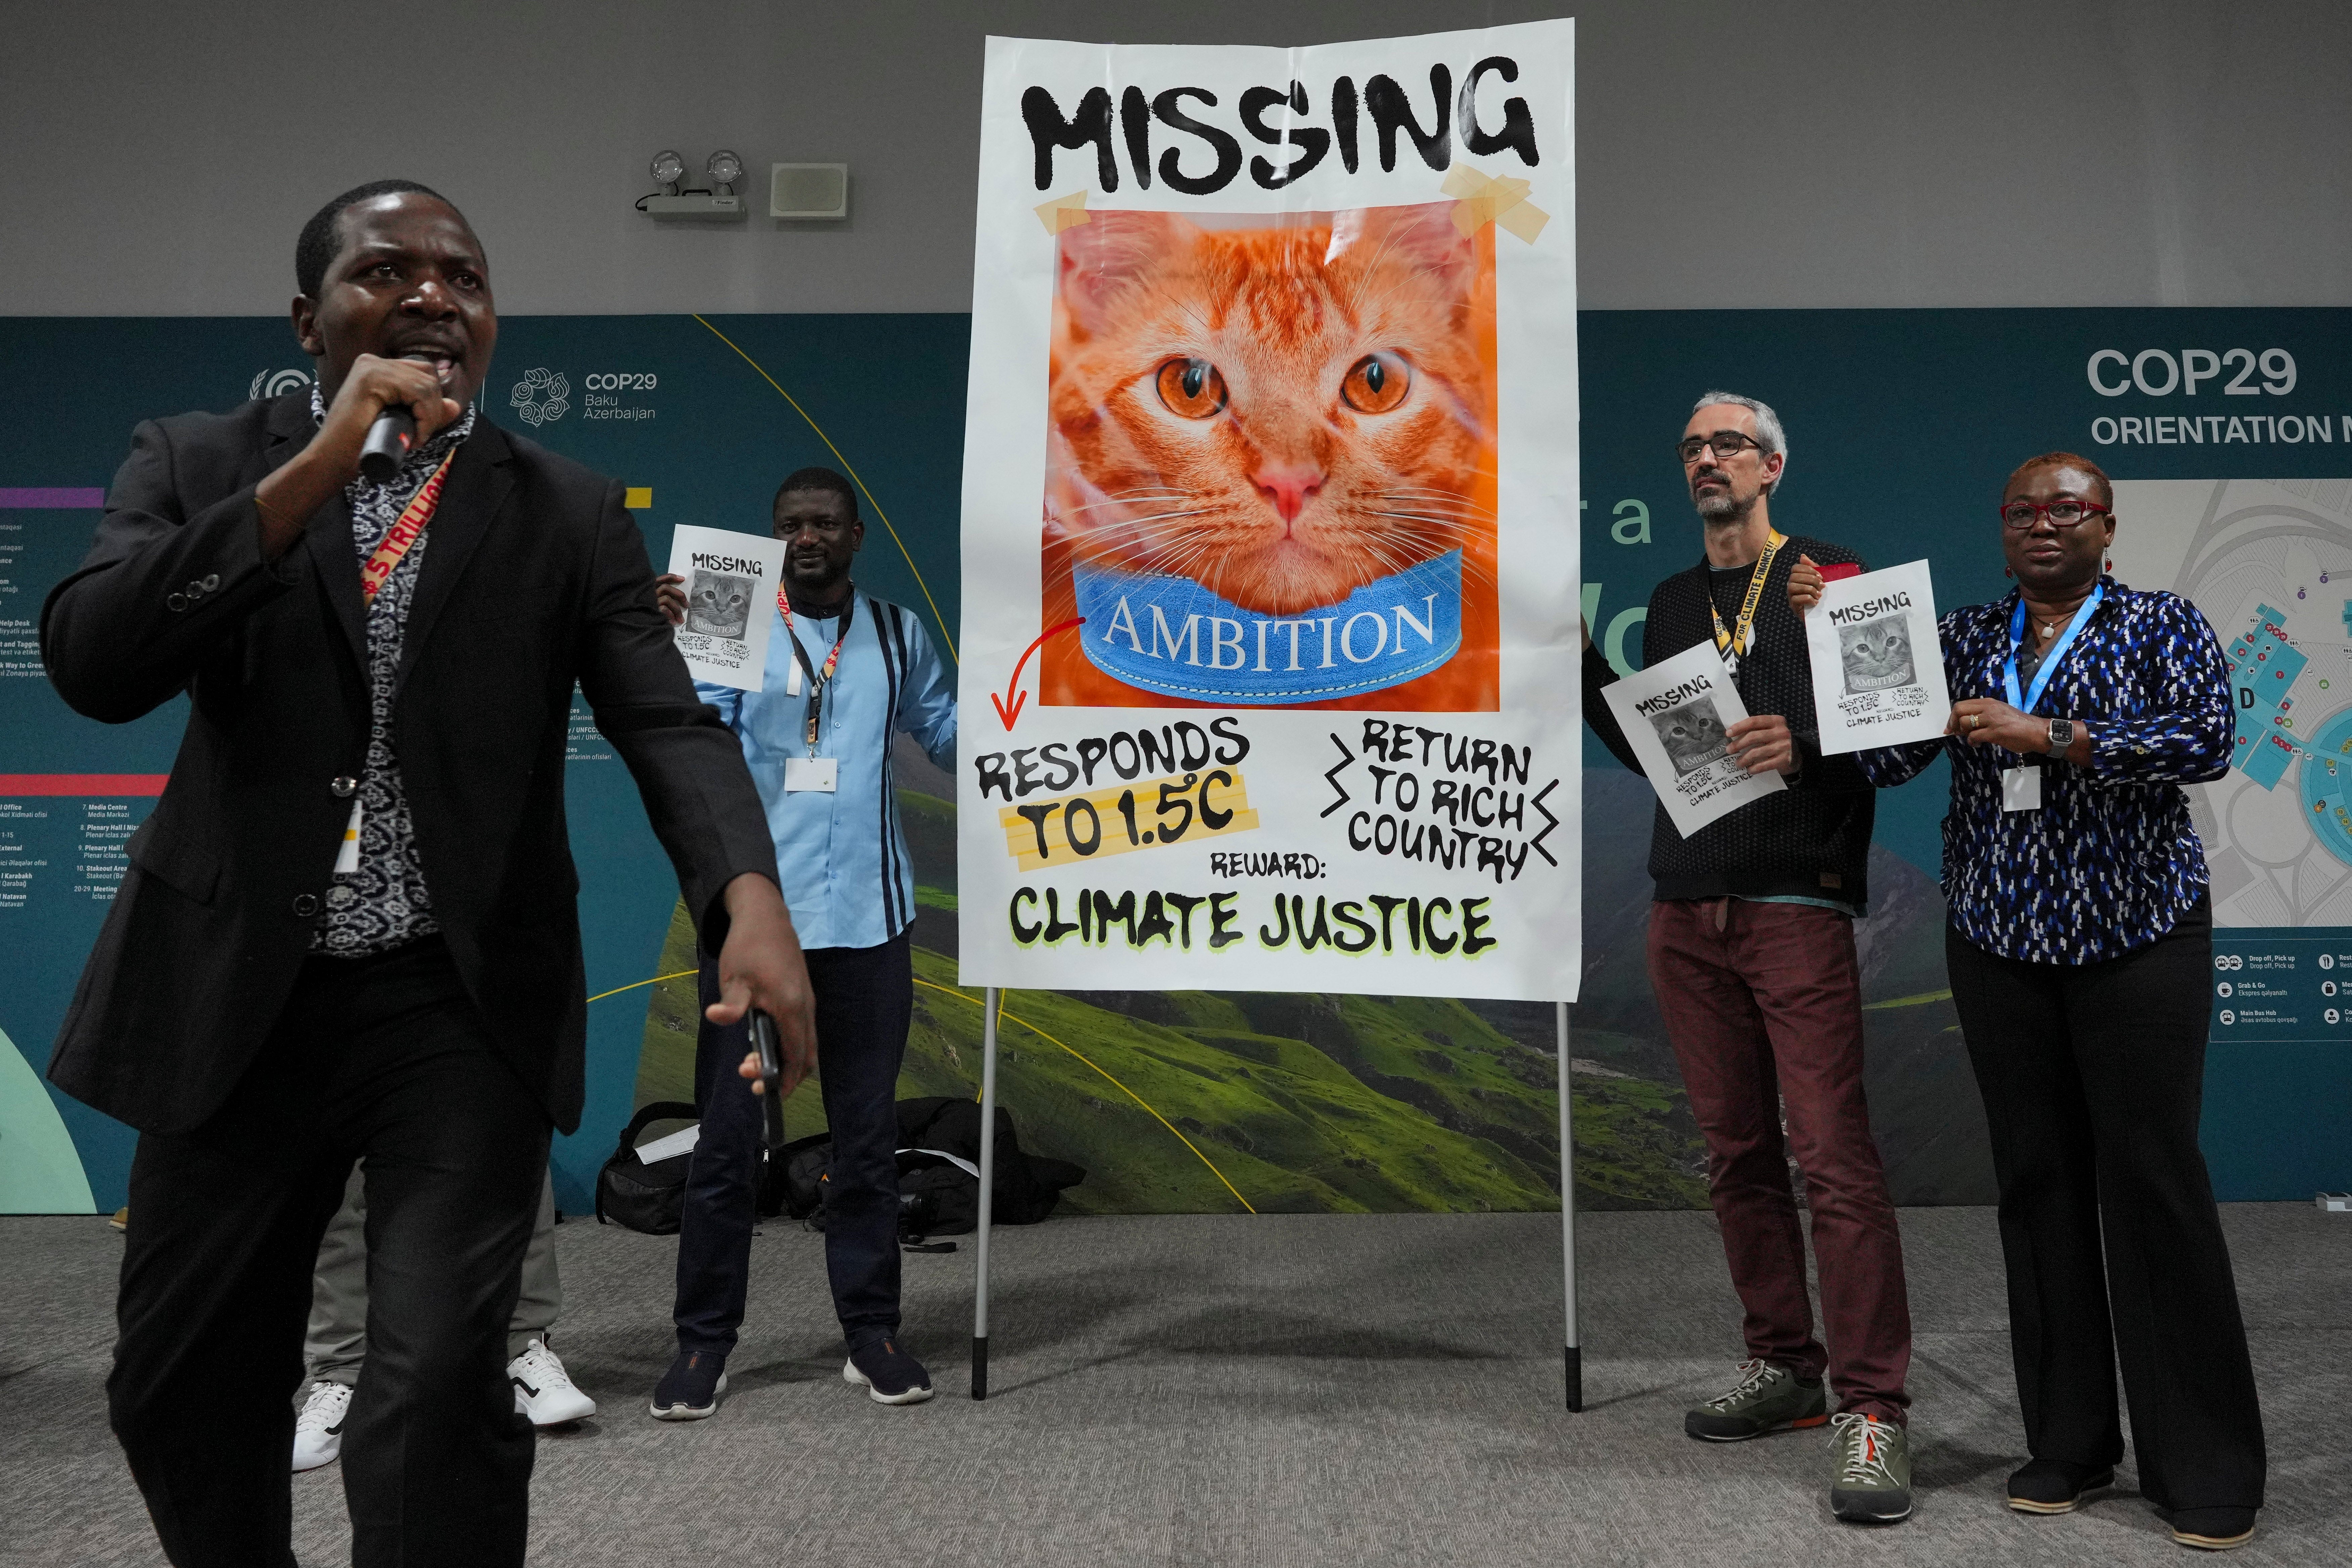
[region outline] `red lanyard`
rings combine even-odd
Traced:
[[[818,685],[830,681],[836,670],[843,646],[848,634],[854,605],[854,588],[850,605],[843,616],[840,634],[826,658],[820,675],[813,673],[812,679]],[[793,637],[796,654],[801,652],[797,636],[793,630],[794,623],[786,591],[780,586],[775,602],[790,634]],[[807,662],[803,653],[800,658],[804,666]]]
[[[446,474],[457,452],[454,447],[407,505],[361,570],[363,598],[371,603],[400,562],[412,548],[436,510]]]

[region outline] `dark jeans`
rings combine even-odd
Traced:
[[[2123,1456],[2115,1373],[2119,1359],[2142,1494],[2161,1508],[2260,1507],[2266,1463],[2258,1401],[2230,1261],[2198,1138],[2212,973],[2210,912],[2201,909],[2165,938],[2117,959],[2075,966],[2023,963],[1990,955],[1948,928],[1948,964],[1958,1016],[1985,1104],[1999,1187],[2014,1365],[2029,1453],[2035,1458],[2105,1467]]]
[[[1732,900],[1654,901],[1648,935],[1649,967],[1657,1003],[1709,1152],[1708,1187],[1734,1285],[1746,1310],[1744,1331],[1748,1354],[1811,1379],[1827,1374],[1843,1407],[1901,1424],[1906,1419],[1911,1332],[1900,1239],[1864,1099],[1858,965],[1849,917],[1824,908]],[[1802,1233],[1787,1165],[1791,1152],[1804,1177],[1828,1348],[1813,1336]]]
[[[910,943],[905,932],[876,947],[811,949],[804,953],[814,995],[818,1047],[817,1081],[835,1147],[824,1197],[826,1261],[838,1319],[852,1347],[892,1334],[899,1324],[900,1279],[896,1090],[911,1019],[912,981]],[[696,1073],[701,1133],[692,1155],[681,1217],[674,1315],[682,1352],[731,1352],[744,1315],[762,1118],[758,1100],[737,1070],[749,1047],[747,1024],[716,1026],[706,1020],[699,1026]],[[715,959],[704,953],[698,990],[705,1007],[719,998]]]
[[[356,1563],[365,1568],[516,1565],[524,1561],[533,1437],[505,1378],[506,1332],[547,1162],[546,1115],[496,1054],[439,938],[370,960],[310,959],[250,1072],[222,1110],[192,1133],[142,1136],[132,1163],[115,1364],[108,1384],[111,1419],[170,1561],[185,1568],[290,1568],[290,1454],[314,1260],[355,1158],[365,1166],[369,1350],[342,1436],[342,1468]]]

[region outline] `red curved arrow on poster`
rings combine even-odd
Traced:
[[[1022,672],[1031,656],[1051,637],[1083,624],[1085,616],[1070,618],[1048,629],[1029,645],[1016,663],[1006,694],[1002,699],[991,692],[991,700],[1008,732],[1013,727],[1026,699],[1026,694],[1018,689]]]

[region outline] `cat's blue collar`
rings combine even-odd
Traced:
[[[1074,561],[1072,569],[1086,655],[1096,668],[1121,681],[1160,694],[1216,704],[1280,706],[1316,702],[1385,689],[1438,669],[1461,649],[1461,552],[1457,550],[1360,587],[1338,604],[1280,617],[1244,610],[1190,579],[1125,573]]]

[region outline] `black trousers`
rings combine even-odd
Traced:
[[[545,1113],[495,1053],[442,943],[436,937],[370,960],[310,959],[249,1075],[220,1112],[189,1134],[142,1136],[132,1163],[115,1364],[108,1384],[111,1419],[170,1561],[183,1568],[290,1568],[290,1455],[315,1257],[355,1158],[366,1171],[370,1347],[342,1436],[343,1480],[360,1568],[509,1568],[524,1561],[533,1439],[505,1377],[506,1334],[548,1155]]]
[[[2261,1506],[2266,1461],[2257,1395],[2231,1265],[2198,1138],[2212,970],[2210,912],[2202,907],[2163,939],[2119,958],[2075,966],[2021,963],[1985,953],[1948,927],[1947,956],[1954,999],[1987,1113],[1999,1189],[2014,1364],[2029,1451],[2034,1458],[2105,1467],[2124,1453],[2115,1387],[2119,1359],[2142,1494],[2162,1509]]]
[[[874,948],[814,948],[804,952],[814,997],[818,1051],[817,1081],[834,1145],[824,1199],[826,1261],[838,1319],[851,1346],[895,1333],[901,1320],[896,1091],[912,1016],[910,939],[905,932]],[[705,1019],[697,1040],[697,1097],[702,1121],[682,1206],[674,1315],[681,1351],[731,1353],[745,1310],[762,1117],[760,1103],[737,1070],[748,1049],[748,1024],[717,1026]],[[703,954],[698,991],[705,1007],[719,999],[715,959]]]

